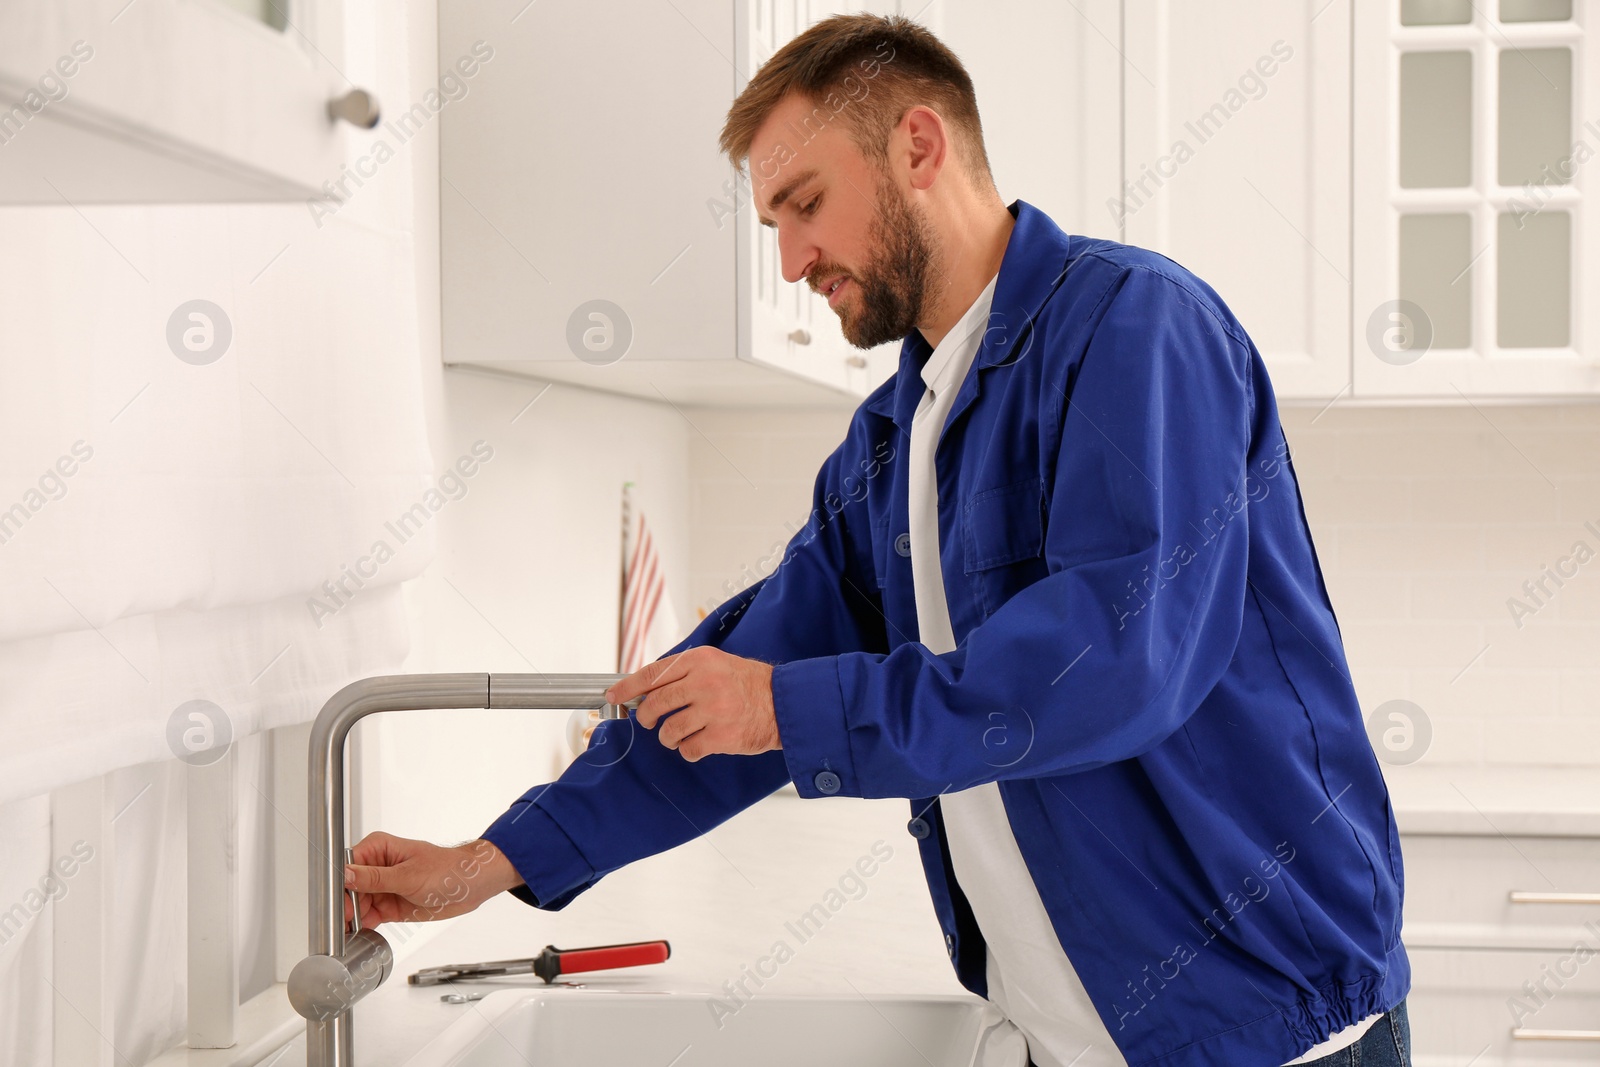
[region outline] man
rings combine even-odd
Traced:
[[[605,766],[580,758],[557,782],[532,789],[476,841],[453,851],[376,834],[357,846],[355,878],[369,921],[463,912],[504,888],[537,907],[559,910],[608,872],[716,825],[792,779],[802,796],[907,797],[936,913],[961,984],[996,1003],[1025,1036],[1035,1064],[1259,1067],[1296,1063],[1409,1064],[1401,863],[1385,786],[1364,729],[1263,363],[1246,333],[1211,287],[1159,254],[1067,234],[1025,202],[1004,205],[990,176],[972,84],[957,58],[929,33],[904,19],[860,15],[829,18],[777,52],[733,104],[720,143],[736,166],[749,159],[755,211],[777,231],[785,275],[826,296],[854,345],[904,338],[899,372],[865,401],[817,478],[812,515],[772,575],[728,601],[665,657],[614,685],[608,700],[642,698],[635,717],[661,744],[628,744],[634,722],[603,722],[595,741],[628,755]]]

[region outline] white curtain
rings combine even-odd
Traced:
[[[93,220],[141,262],[154,283],[164,269],[190,278],[166,287],[113,277],[118,258],[68,209],[12,210],[0,254],[0,318],[10,339],[0,353],[0,509],[11,509],[0,559],[0,911],[23,901],[49,870],[48,791],[105,773],[134,806],[116,823],[115,1043],[120,1055],[139,1064],[182,1038],[184,1024],[184,808],[173,718],[188,701],[208,701],[240,748],[240,776],[261,774],[257,732],[311,718],[333,692],[356,677],[399,670],[410,644],[399,582],[420,572],[433,555],[431,516],[437,502],[421,407],[409,236],[346,226],[284,252],[283,279],[250,283],[270,234],[294,208],[95,209]],[[0,929],[0,1065],[49,1063],[51,909],[47,906],[19,930]],[[241,795],[241,952],[245,993],[270,964],[271,930],[260,905],[269,895],[270,823]],[[183,363],[168,350],[161,329],[178,293],[212,293],[234,321],[233,350],[207,367]]]

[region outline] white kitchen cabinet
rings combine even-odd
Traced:
[[[348,183],[344,168],[356,128],[330,117],[328,105],[356,88],[345,77],[354,67],[347,44],[342,0],[23,0],[0,5],[0,204],[129,203],[301,200],[324,196],[324,182]]]
[[[1591,961],[1577,966],[1570,943],[1563,949],[1538,952],[1510,950],[1502,951],[1416,950],[1411,953],[1413,988],[1406,1004],[1412,1032],[1413,1067],[1592,1067],[1600,1058],[1600,972]],[[1522,985],[1543,980],[1553,995],[1541,1004],[1529,996]],[[1509,1005],[1520,1001],[1535,1006],[1519,1026]],[[1547,978],[1559,964],[1571,972],[1557,984]]]
[[[1596,56],[1593,4],[1568,0],[1385,0],[1355,5],[1354,92],[1354,367],[1357,395],[1402,397],[1553,396],[1600,393],[1600,340],[1595,298],[1600,255],[1594,155],[1600,154],[1600,66]]]
[[[1600,152],[1600,63],[1590,42],[1592,10],[1575,0],[1242,0],[1228,5],[1122,0],[1123,188],[1106,206],[1125,241],[1167,254],[1218,288],[1256,340],[1282,399],[1586,396],[1600,392],[1600,347],[1594,297],[1600,261],[1600,214],[1593,209],[1593,158]]]
[[[1403,935],[1413,968],[1413,986],[1408,1002],[1417,1067],[1440,1067],[1472,1061],[1480,1067],[1528,1064],[1594,1064],[1600,1052],[1600,838],[1523,834],[1498,835],[1486,823],[1479,834],[1401,834],[1406,873],[1406,915]]]
[[[445,111],[441,131],[441,250],[444,361],[679,403],[784,405],[855,403],[894,370],[899,343],[862,353],[844,342],[835,314],[807,286],[782,280],[774,232],[757,224],[748,189],[717,149],[717,136],[733,98],[764,59],[807,26],[839,10],[896,10],[893,0],[828,5],[814,0],[691,0],[629,6],[626,19],[601,5],[533,5],[515,13],[490,0],[441,0],[439,36],[441,68],[482,38],[495,49],[466,98]],[[939,1],[913,14],[933,27]]]
[[[1415,1067],[1572,1067],[1600,1062],[1600,772],[1588,767],[1465,767],[1422,762],[1412,767],[1386,768],[1400,839],[1405,881],[1403,938],[1412,967],[1412,987],[1407,999]]]
[[[1122,240],[1166,254],[1211,284],[1235,312],[1260,348],[1279,398],[1334,397],[1349,387],[1350,215],[1350,79],[1349,0],[1231,0],[1227,5],[1166,0],[1124,0],[1122,90],[1124,95],[1123,188],[1105,206],[1110,225],[1122,225]]]

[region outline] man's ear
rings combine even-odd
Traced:
[[[931,188],[949,157],[951,147],[945,122],[937,112],[925,105],[918,105],[909,109],[894,132],[894,139],[899,140],[908,168],[909,179],[914,189],[925,190]]]

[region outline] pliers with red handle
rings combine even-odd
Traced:
[[[557,975],[664,962],[670,957],[670,944],[664,940],[651,941],[573,949],[560,949],[549,945],[536,957],[519,959],[450,965],[423,969],[408,976],[408,984],[431,985],[459,980],[533,973],[549,984]]]

